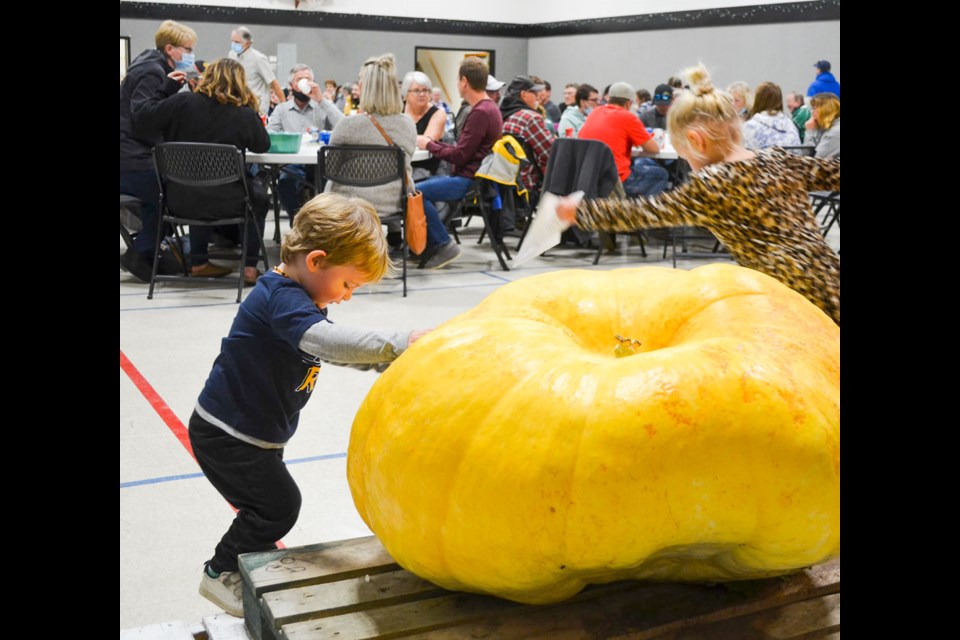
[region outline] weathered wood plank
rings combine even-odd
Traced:
[[[261,612],[260,599],[264,593],[276,590],[302,587],[319,583],[396,570],[400,569],[374,535],[351,539],[258,553],[243,554],[238,558],[242,579],[244,617],[248,629],[255,640],[271,639],[275,633]]]
[[[372,575],[294,589],[266,593],[262,598],[264,615],[273,629],[279,630],[281,626],[298,621],[343,614],[364,609],[369,609],[445,595],[449,592],[404,570]]]
[[[318,640],[332,638],[389,638],[411,636],[432,640],[463,638],[541,638],[562,639],[658,638],[695,629],[699,631],[722,622],[839,591],[839,564],[838,560],[789,577],[722,585],[657,584],[628,582],[591,587],[572,599],[557,605],[535,607],[523,605],[491,605],[485,597],[459,594],[456,601],[439,598],[410,605],[368,610],[353,614],[283,626],[285,637],[291,640]]]
[[[492,619],[508,613],[534,608],[540,608],[488,596],[451,592],[426,600],[406,604],[372,609],[334,617],[302,622],[283,626],[281,637],[290,640],[317,640],[353,638],[396,638],[414,635],[421,638],[430,631]],[[600,601],[611,594],[636,588],[640,583],[623,583],[595,586],[583,591],[563,604],[567,605],[572,601]]]
[[[249,584],[256,595],[282,588],[286,589],[395,570],[399,568],[374,535],[365,537],[251,554],[242,554],[239,559],[241,573],[245,584]]]

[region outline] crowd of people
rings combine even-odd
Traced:
[[[400,76],[392,54],[370,57],[361,68],[355,83],[342,84],[328,78],[321,87],[312,69],[302,62],[289,69],[286,87],[281,87],[265,55],[253,47],[253,33],[243,26],[231,31],[227,59],[240,64],[243,99],[240,103],[205,85],[208,70],[224,68],[223,60],[205,65],[194,60],[195,31],[168,20],[156,33],[156,47],[135,58],[121,89],[121,191],[143,200],[144,231],[121,260],[121,266],[141,279],[148,279],[156,233],[157,188],[149,149],[160,140],[222,141],[258,151],[265,141],[241,137],[241,129],[226,125],[228,118],[201,132],[196,119],[186,128],[170,124],[175,106],[205,104],[178,94],[192,94],[262,114],[268,131],[303,132],[314,129],[331,131],[331,144],[396,144],[407,152],[409,175],[424,195],[429,239],[424,255],[417,256],[421,268],[440,268],[459,258],[460,248],[450,237],[444,219],[446,203],[458,201],[467,191],[481,162],[503,135],[512,135],[524,148],[528,160],[518,179],[535,197],[541,189],[552,144],[558,138],[578,138],[602,141],[610,148],[626,196],[656,196],[676,186],[677,176],[652,157],[660,153],[672,106],[692,89],[682,77],[670,77],[651,92],[620,80],[600,90],[588,83],[566,83],[561,104],[553,103],[550,83],[534,75],[522,75],[505,82],[495,79],[481,59],[466,59],[460,68],[457,91],[460,104],[450,105],[428,75],[417,69]],[[763,82],[753,87],[739,80],[716,92],[731,103],[745,149],[760,150],[772,147],[812,147],[815,157],[839,157],[839,85],[825,59],[815,63],[816,74],[807,91],[784,92],[775,82]],[[284,164],[278,180],[279,201],[292,218],[314,191],[308,166]],[[386,185],[365,194],[382,216],[399,211],[399,185]],[[229,272],[204,260],[206,241],[202,233],[191,241],[191,272],[207,276]],[[398,226],[387,230],[388,242],[395,252],[403,245]],[[428,150],[430,159],[411,161],[415,149]],[[354,189],[330,183],[328,190],[355,193]],[[244,275],[251,284],[259,275],[251,265]],[[161,269],[170,268],[170,260],[160,260]]]
[[[693,225],[709,228],[740,264],[768,274],[809,299],[840,324],[839,256],[827,245],[809,208],[810,190],[839,191],[839,86],[827,61],[816,62],[817,75],[804,95],[765,81],[752,88],[742,81],[718,90],[703,66],[693,67],[648,91],[619,80],[600,91],[588,83],[565,84],[562,105],[552,103],[550,83],[532,74],[498,81],[479,57],[465,57],[458,70],[458,107],[448,104],[426,74],[413,70],[400,77],[392,53],[367,58],[354,84],[319,83],[308,64],[293,65],[283,88],[245,27],[231,31],[228,55],[204,65],[195,59],[196,31],[168,20],[155,33],[155,46],[136,57],[120,87],[120,191],[141,199],[143,228],[120,264],[140,280],[149,280],[158,236],[158,183],[150,150],[161,141],[215,142],[263,153],[270,147],[268,131],[303,132],[313,127],[331,130],[331,145],[396,145],[406,152],[406,169],[424,198],[429,243],[420,258],[421,268],[442,268],[460,257],[460,247],[449,235],[440,205],[462,199],[496,142],[509,133],[525,147],[528,161],[520,181],[534,193],[542,186],[550,151],[557,137],[600,141],[611,150],[623,197],[560,202],[559,218],[588,230],[631,231],[646,227]],[[255,257],[244,266],[243,279],[256,287],[243,303],[197,403],[188,427],[192,448],[207,478],[239,513],[203,568],[200,593],[230,613],[243,615],[238,554],[269,549],[294,526],[300,507],[300,492],[282,461],[282,450],[297,428],[298,414],[310,397],[320,362],[382,370],[425,332],[356,331],[327,321],[327,306],[347,301],[358,287],[376,282],[391,271],[390,251],[403,246],[399,228],[382,231],[379,217],[400,211],[399,183],[366,189],[328,182],[326,191],[302,203],[299,195],[308,179],[305,167],[288,164],[278,184],[280,199],[291,217],[291,230],[282,241],[280,266],[265,275],[257,270]],[[209,261],[210,230],[190,229],[190,270],[196,276],[217,277],[230,271]],[[693,171],[677,185],[659,163],[634,152],[659,153],[658,130],[666,130],[674,149]],[[189,204],[213,215],[236,198],[236,185]],[[263,217],[248,229],[247,245],[259,248],[263,233]],[[416,149],[429,151],[429,161],[411,162]],[[813,157],[788,152],[790,147],[810,147]]]

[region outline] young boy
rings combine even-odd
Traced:
[[[349,300],[357,287],[379,281],[389,270],[388,247],[376,212],[366,201],[325,192],[309,201],[300,210],[281,248],[281,265],[264,276],[242,304],[205,384],[189,423],[190,442],[202,470],[213,485],[239,512],[205,567],[199,592],[231,615],[243,617],[238,555],[243,553],[275,549],[275,542],[288,533],[296,522],[302,502],[299,489],[282,461],[284,446],[296,430],[300,411],[310,397],[322,362],[381,371],[425,331],[387,333],[350,329],[332,323],[327,317],[327,305]]]

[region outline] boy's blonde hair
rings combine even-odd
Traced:
[[[730,97],[714,88],[707,70],[701,63],[682,72],[680,76],[686,78],[689,89],[676,97],[668,113],[668,129],[671,141],[675,149],[685,157],[694,157],[702,161],[713,161],[717,158],[708,158],[691,147],[686,137],[687,130],[695,130],[709,140],[717,153],[722,156],[727,154],[733,147],[742,144],[741,119],[734,108]]]
[[[196,90],[200,94],[211,98],[220,103],[239,107],[246,106],[258,111],[259,98],[250,91],[245,75],[245,70],[241,63],[228,58],[220,58],[206,65],[202,78]]]
[[[817,120],[819,127],[823,130],[829,129],[836,119],[840,118],[840,100],[835,94],[829,93],[819,93],[810,98],[810,109],[818,108],[818,116]]]
[[[393,54],[389,53],[379,56],[368,58],[362,67],[359,75],[359,79],[362,86],[359,105],[360,109],[365,112],[376,115],[393,115],[402,113],[404,108],[403,102],[396,73],[396,62]]]
[[[165,46],[169,44],[178,47],[187,42],[195,43],[197,40],[197,34],[193,29],[172,20],[166,20],[160,26],[155,35],[155,45],[157,49],[163,51]]]
[[[295,218],[291,231],[284,237],[281,248],[281,260],[289,264],[295,255],[323,249],[327,254],[326,261],[333,266],[352,265],[367,276],[369,283],[375,283],[393,271],[388,254],[389,248],[383,233],[380,219],[372,205],[361,198],[349,197],[334,193],[321,193],[302,206]]]

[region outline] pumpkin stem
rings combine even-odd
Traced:
[[[642,343],[640,341],[618,335],[614,336],[618,343],[614,349],[614,354],[617,358],[621,358],[636,354]]]

